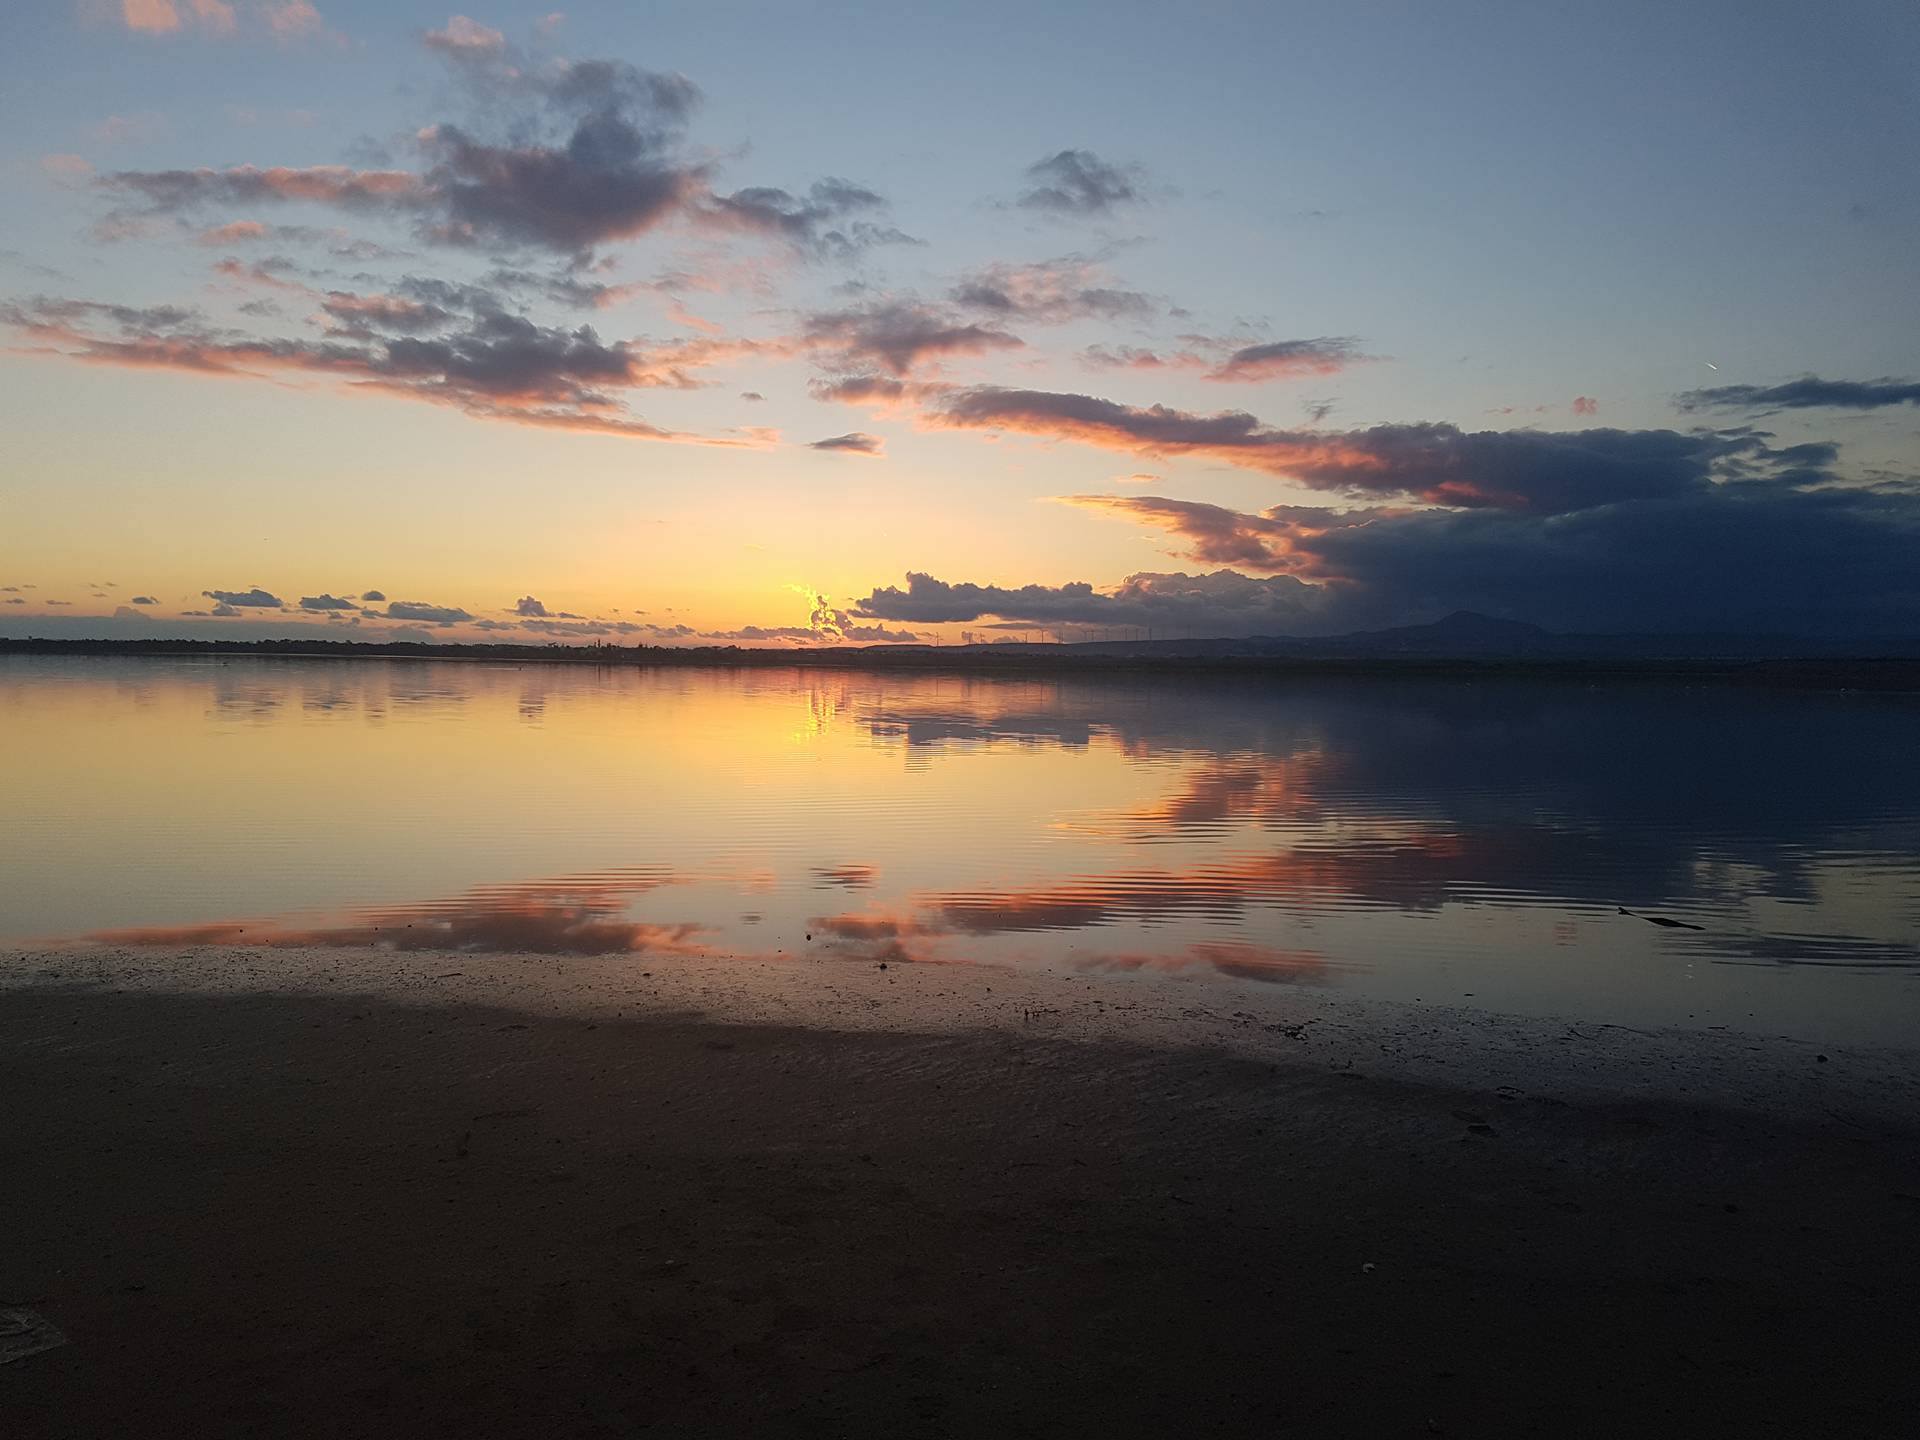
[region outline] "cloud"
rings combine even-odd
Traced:
[[[995,263],[967,273],[949,290],[949,298],[959,306],[998,319],[1060,325],[1086,319],[1113,321],[1145,318],[1159,307],[1144,293],[1109,283],[1098,263],[1084,256],[1073,255],[1031,264]]]
[[[883,443],[878,437],[862,432],[852,432],[811,442],[808,447],[815,450],[853,453],[870,456],[880,456],[883,452]]]
[[[834,368],[855,371],[881,368],[896,376],[907,375],[925,362],[956,355],[975,355],[1022,347],[1023,341],[1004,330],[971,322],[938,308],[907,300],[888,300],[865,306],[818,312],[808,317],[804,326],[807,342],[825,351]]]
[[[489,144],[450,124],[433,128],[423,141],[431,165],[405,203],[438,214],[429,236],[447,244],[523,243],[575,254],[611,240],[629,239],[649,231],[702,196],[706,188],[704,168],[671,160],[663,151],[660,132],[615,112],[603,111],[580,118],[563,144]]]
[[[1143,172],[1136,166],[1121,166],[1109,163],[1087,149],[1065,149],[1032,164],[1025,173],[1034,184],[1020,195],[1015,203],[1022,208],[1061,217],[1101,216],[1142,199]]]
[[[210,248],[220,248],[269,243],[285,246],[318,246],[336,259],[360,262],[406,257],[413,252],[391,249],[337,227],[273,224],[252,220],[237,220],[205,229],[194,237],[194,244]],[[282,259],[282,266],[292,264]]]
[[[740,353],[742,346],[703,339],[650,348],[628,341],[602,341],[593,327],[547,327],[493,306],[458,320],[430,302],[331,292],[322,307],[339,322],[326,339],[256,338],[207,328],[193,312],[177,307],[133,307],[40,297],[23,304],[0,305],[0,322],[45,342],[39,353],[89,363],[257,379],[283,372],[305,373],[388,394],[457,408],[472,417],[681,443],[754,444],[753,438],[699,437],[657,427],[621,411],[610,391],[639,388],[691,388],[701,383],[689,372],[702,365]],[[491,300],[461,295],[469,288],[402,281],[422,293],[456,295],[484,308]],[[438,336],[381,332],[442,328]]]
[[[1597,400],[1591,397],[1583,396],[1577,396],[1572,402],[1571,408],[1575,415],[1590,416],[1598,414],[1599,406]]]
[[[1361,358],[1353,337],[1322,337],[1315,339],[1288,340],[1252,345],[1236,350],[1205,375],[1207,379],[1226,382],[1254,382],[1338,373]]]
[[[1067,497],[1069,504],[1109,512],[1176,533],[1190,545],[1184,557],[1195,561],[1269,571],[1294,571],[1312,568],[1307,557],[1293,549],[1291,542],[1308,521],[1337,513],[1302,507],[1278,507],[1263,515],[1247,514],[1211,504],[1152,496],[1083,495]],[[1360,512],[1369,517],[1383,512]]]
[[[1749,433],[1597,430],[1562,433],[1531,430],[1466,432],[1447,422],[1392,424],[1345,432],[1278,429],[1241,410],[1199,415],[1162,406],[1134,407],[1087,395],[978,386],[940,396],[924,417],[935,425],[1024,433],[1146,456],[1197,456],[1292,480],[1317,489],[1381,496],[1417,497],[1432,504],[1556,513],[1704,487],[1718,467],[1765,456],[1765,440]]]
[[[809,390],[813,397],[824,402],[849,403],[887,403],[905,398],[908,388],[902,381],[879,376],[859,375],[830,380],[816,380],[809,382]]]
[[[516,615],[524,617],[544,617],[549,614],[543,603],[535,597],[526,596],[521,598],[515,603],[514,611]]]
[[[755,403],[764,402],[766,397],[758,391],[741,391],[739,398],[750,403]]]
[[[1915,582],[1912,556],[1920,550],[1920,481],[1842,484],[1816,462],[1832,462],[1835,446],[1819,444],[1772,451],[1734,478],[1560,514],[1488,509],[1375,509],[1344,512],[1310,507],[1276,507],[1256,516],[1162,497],[1082,496],[1075,502],[1170,531],[1187,543],[1191,556],[1286,572],[1322,593],[1321,613],[1346,625],[1412,623],[1461,609],[1517,618],[1570,632],[1920,633],[1920,585]],[[901,610],[898,603],[881,603],[875,612]]]
[[[1905,404],[1920,405],[1920,381],[1884,377],[1868,381],[1825,380],[1811,375],[1790,382],[1766,387],[1742,384],[1687,391],[1678,396],[1675,403],[1685,412],[1712,409],[1735,409],[1756,410],[1790,408],[1870,409]]]
[[[993,617],[1035,625],[1134,626],[1179,629],[1195,635],[1287,634],[1327,629],[1339,598],[1289,575],[1258,579],[1225,569],[1206,575],[1140,573],[1130,576],[1110,593],[1082,581],[1056,586],[1030,584],[1015,588],[943,581],[924,573],[908,572],[906,588],[880,587],[848,607],[855,617],[916,624],[967,622]]]
[[[418,601],[394,601],[387,604],[386,616],[395,620],[415,621],[444,625],[473,620],[473,614],[457,607],[440,606]]]
[[[321,310],[334,321],[328,332],[363,339],[375,338],[382,330],[410,334],[442,328],[452,323],[456,317],[441,307],[400,296],[381,294],[363,295],[337,291],[328,293],[321,301]]]
[[[330,594],[324,594],[317,596],[305,596],[300,599],[299,606],[301,610],[316,612],[339,611],[350,611],[358,608],[351,600],[335,597]]]
[[[155,33],[175,31],[181,27],[181,18],[172,0],[122,0],[121,13],[125,25],[131,30]]]
[[[429,48],[457,56],[480,55],[493,56],[505,54],[507,43],[504,34],[462,15],[452,15],[443,29],[427,31],[422,42]]]
[[[451,246],[529,245],[576,257],[609,242],[633,239],[677,218],[707,230],[773,236],[814,257],[847,258],[876,245],[921,243],[870,217],[885,207],[881,195],[837,176],[820,179],[800,194],[762,185],[721,194],[712,189],[712,164],[684,153],[685,126],[700,100],[699,90],[683,76],[646,71],[619,60],[541,60],[522,53],[499,32],[460,15],[423,37],[425,45],[450,64],[476,106],[475,123],[427,125],[415,136],[419,169],[356,169],[340,165],[118,172],[99,183],[163,215],[205,207],[302,201],[411,223],[424,240]],[[283,34],[303,15],[318,20],[304,0],[289,0],[272,11]]]
[[[830,177],[814,183],[803,198],[776,187],[750,187],[725,196],[713,195],[698,208],[696,217],[710,226],[768,235],[785,241],[801,252],[819,258],[852,259],[860,252],[881,245],[918,245],[926,243],[890,226],[848,217],[882,209],[886,202],[879,194],[846,180]]]
[[[1179,350],[1163,351],[1139,347],[1095,345],[1082,351],[1082,359],[1090,368],[1140,370],[1186,369],[1199,371],[1203,379],[1219,383],[1256,383],[1336,374],[1356,364],[1376,359],[1360,352],[1355,337],[1324,337],[1245,344],[1233,339],[1186,334]]]
[[[101,177],[100,186],[144,200],[152,213],[171,213],[208,205],[245,206],[270,203],[306,202],[371,213],[419,212],[433,207],[440,199],[422,178],[407,171],[358,168],[329,164],[301,167],[258,167],[246,164],[220,171],[208,168],[118,172]]]
[[[384,603],[387,598],[383,592],[369,589],[360,597],[363,602],[373,602]]]
[[[532,244],[572,255],[604,242],[635,237],[710,196],[706,165],[677,157],[679,141],[699,92],[685,77],[652,73],[615,60],[531,62],[505,45],[490,45],[471,22],[431,34],[426,42],[454,65],[498,140],[451,123],[425,127],[416,138],[421,170],[359,169],[338,165],[119,172],[99,183],[141,202],[154,214],[207,207],[301,201],[412,222],[424,239],[452,245]],[[275,8],[283,34],[314,12],[300,0]]]
[[[249,30],[285,42],[319,37],[328,33],[319,11],[307,0],[117,0],[119,18],[129,31],[153,35],[171,35],[191,32],[227,39],[241,32],[243,17]]]
[[[275,609],[284,608],[284,601],[258,586],[243,592],[220,590],[204,590],[201,594],[224,605],[239,608]]]
[[[129,603],[135,606],[153,606],[159,603],[154,597],[142,595],[132,597]]]
[[[320,35],[324,30],[324,23],[317,9],[307,0],[277,0],[277,3],[265,3],[259,8],[269,28],[276,37],[287,40]],[[209,0],[195,0],[196,4],[209,3]]]

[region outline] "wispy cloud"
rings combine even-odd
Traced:
[[[1829,380],[1809,376],[1769,387],[1741,384],[1686,391],[1675,400],[1683,412],[1716,409],[1762,410],[1806,408],[1824,408],[1865,410],[1902,405],[1920,405],[1920,381],[1885,377],[1867,381]]]
[[[1112,164],[1088,149],[1064,149],[1029,166],[1026,172],[1030,185],[1015,202],[1020,208],[1060,217],[1104,216],[1124,206],[1139,203],[1143,198],[1144,172],[1139,166]]]

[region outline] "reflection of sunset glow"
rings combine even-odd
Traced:
[[[1011,680],[933,675],[469,665],[155,661],[127,667],[79,660],[42,665],[44,684],[0,678],[0,799],[9,815],[0,919],[11,936],[88,936],[110,944],[425,947],[1018,966],[1339,985],[1416,999],[1443,965],[1464,990],[1538,993],[1541,1009],[1574,1010],[1613,967],[1632,964],[1639,990],[1697,1014],[1703,973],[1847,973],[1920,968],[1910,927],[1920,783],[1898,772],[1802,774],[1807,727],[1866,737],[1850,749],[1881,754],[1893,711],[1821,700],[1786,729],[1758,727],[1738,696],[1525,688],[1493,727],[1468,689]],[[1689,764],[1777,777],[1763,795],[1743,788],[1710,826],[1687,812],[1658,737],[1711,734]],[[1681,917],[1701,929],[1670,932],[1615,914],[1618,906]]]
[[[663,871],[653,875],[607,876],[478,890],[446,901],[361,910],[341,924],[303,927],[266,922],[137,927],[97,932],[84,937],[103,944],[172,946],[181,945],[242,944],[279,948],[372,946],[403,950],[468,949],[546,954],[606,954],[628,952],[706,955],[713,949],[691,938],[709,928],[695,923],[655,924],[619,918],[633,897],[674,882],[672,874]]]

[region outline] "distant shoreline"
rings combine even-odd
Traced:
[[[1603,656],[1183,654],[1122,645],[1004,644],[989,646],[868,646],[784,650],[740,647],[590,646],[453,643],[316,641],[303,639],[215,640],[0,638],[0,655],[159,658],[201,657],[321,660],[425,660],[625,667],[842,669],[1025,676],[1086,675],[1219,675],[1278,678],[1564,679],[1586,681],[1689,681],[1801,688],[1920,692],[1920,659],[1817,656]]]

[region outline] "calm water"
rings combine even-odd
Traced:
[[[483,946],[565,953],[764,954],[856,960],[994,962],[1078,970],[1118,988],[1134,972],[1175,972],[1211,986],[1302,985],[1632,1024],[1726,1025],[1821,1039],[1913,1040],[1920,1034],[1920,711],[1914,699],[1655,686],[1411,682],[1012,681],[813,672],[646,670],[432,663],[0,658],[0,938]]]

